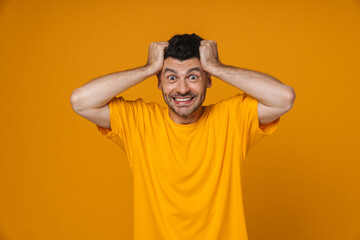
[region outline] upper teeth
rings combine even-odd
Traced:
[[[192,98],[175,98],[176,101],[188,101]]]

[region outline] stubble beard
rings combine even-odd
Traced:
[[[199,95],[190,95],[195,97],[195,101],[197,101],[197,103],[195,102],[195,103],[192,107],[192,108],[185,112],[179,112],[176,108],[172,103],[172,96],[165,94],[161,88],[163,95],[163,97],[165,102],[171,110],[179,116],[184,117],[188,117],[195,112],[196,112],[197,109],[202,106],[202,104],[204,101],[205,97],[204,97],[206,92],[204,92],[201,96],[200,94],[200,99],[199,101],[198,100]],[[187,95],[189,94],[182,96],[183,97],[189,96]]]

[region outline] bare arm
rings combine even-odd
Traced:
[[[212,75],[222,80],[243,91],[258,100],[258,110],[259,124],[267,124],[277,119],[291,109],[295,98],[295,93],[292,87],[284,84],[272,76],[262,73],[250,70],[238,68],[221,64],[218,59],[217,46],[215,41],[203,40],[199,49],[200,53],[201,63],[205,71],[209,72]]]
[[[111,129],[108,103],[111,99],[127,89],[158,73],[162,69],[163,61],[164,49],[168,46],[168,42],[154,42],[150,44],[149,49],[148,61],[146,65],[141,67],[124,71],[113,73],[93,79],[82,86],[74,90],[71,95],[70,100],[74,111],[78,114],[92,122],[100,126]]]

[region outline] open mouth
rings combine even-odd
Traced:
[[[172,98],[176,105],[187,105],[192,103],[195,98],[196,97],[185,97],[187,98],[181,97],[172,97]]]

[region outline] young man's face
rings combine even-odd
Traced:
[[[206,88],[211,87],[211,76],[203,70],[199,59],[195,57],[187,60],[181,61],[170,57],[164,60],[163,68],[158,77],[158,88],[162,90],[164,99],[169,108],[170,117],[177,123],[191,123],[196,122],[201,115],[202,111],[202,104],[205,99],[206,92]]]

